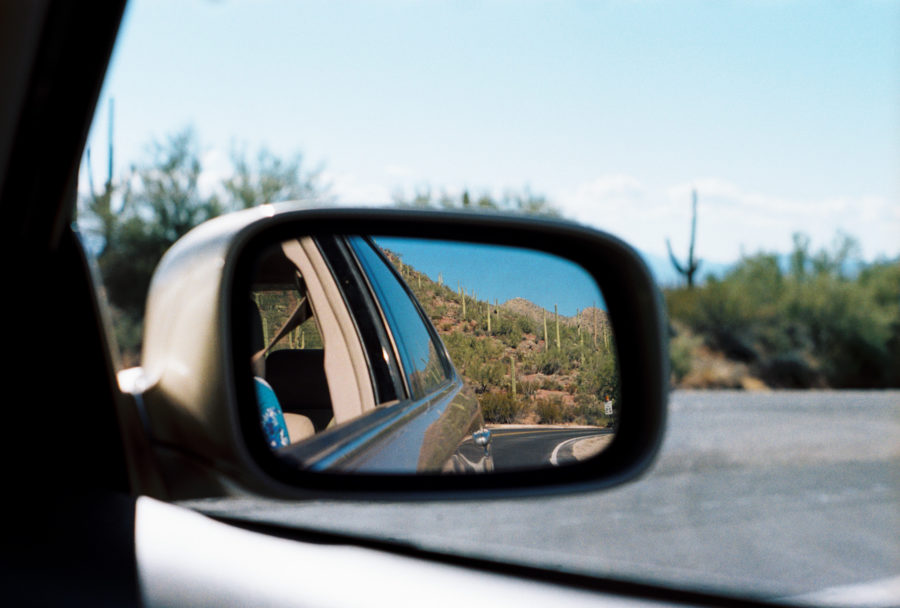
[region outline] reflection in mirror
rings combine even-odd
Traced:
[[[266,250],[256,264],[248,305],[252,340],[251,364],[261,427],[269,446],[291,466],[317,471],[360,471],[372,473],[478,473],[560,466],[590,458],[604,449],[614,437],[619,411],[619,375],[614,337],[602,293],[594,280],[581,266],[563,258],[530,249],[471,243],[388,237],[317,235],[287,240]]]

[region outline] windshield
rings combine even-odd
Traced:
[[[81,166],[78,221],[101,272],[125,366],[139,365],[144,301],[153,267],[166,248],[193,226],[221,213],[270,202],[301,199],[328,205],[397,205],[561,216],[613,233],[638,248],[664,291],[670,317],[672,384],[669,425],[661,454],[648,475],[615,490],[556,497],[424,504],[228,499],[193,501],[189,506],[220,515],[392,539],[439,551],[675,586],[826,605],[900,604],[900,232],[900,4],[888,2],[404,2],[190,2],[135,0],[128,8]],[[314,324],[296,340],[318,340]]]

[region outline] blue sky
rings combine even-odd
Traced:
[[[557,307],[560,314],[570,316],[591,306],[606,310],[605,302],[594,280],[579,266],[564,259],[536,251],[506,247],[414,239],[375,237],[379,245],[401,255],[402,261],[436,281],[441,278],[443,284],[455,290],[461,286],[468,295],[474,293],[479,301],[503,303],[517,297],[524,298],[551,312]]]
[[[727,262],[758,249],[788,251],[793,231],[807,231],[816,246],[828,245],[839,229],[859,238],[866,258],[900,255],[900,3],[761,0],[757,2],[673,2],[630,0],[603,2],[513,1],[479,2],[455,1],[318,2],[138,0],[129,7],[90,139],[96,180],[105,166],[107,98],[115,98],[116,174],[146,157],[146,144],[192,124],[203,146],[204,186],[210,190],[227,171],[230,149],[265,145],[282,156],[302,152],[310,167],[321,166],[339,205],[388,203],[396,191],[501,192],[526,186],[552,200],[571,219],[615,233],[651,255],[664,255],[667,237],[681,256],[687,251],[691,187],[699,190],[698,254],[709,261]]]

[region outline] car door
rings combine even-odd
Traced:
[[[314,272],[309,260],[321,254],[331,272],[330,285],[346,308],[344,331],[323,329],[326,362],[332,348],[346,349],[346,341],[337,339],[336,334],[354,335],[367,362],[371,396],[377,407],[348,407],[333,397],[336,424],[308,440],[281,450],[280,455],[298,466],[314,470],[330,469],[379,472],[451,471],[462,466],[469,470],[485,470],[491,467],[489,449],[468,450],[465,460],[456,455],[457,448],[483,428],[483,419],[476,399],[455,371],[444,346],[416,299],[385,255],[370,238],[351,236],[316,238],[316,250],[302,259],[297,248],[284,246],[289,258],[304,268],[305,276]],[[345,385],[353,375],[348,366],[326,366],[329,388]],[[325,294],[320,273],[309,289],[315,307],[321,309]],[[327,316],[320,321],[322,328],[330,325]]]

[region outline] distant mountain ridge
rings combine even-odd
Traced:
[[[588,331],[592,330],[595,324],[599,330],[607,326],[609,322],[607,312],[596,307],[587,307],[571,317],[559,315],[560,323],[568,327],[579,327],[583,330]],[[555,313],[545,309],[525,298],[516,297],[505,302],[499,307],[513,313],[524,316],[537,323],[542,323],[545,318],[549,321],[555,319]]]

